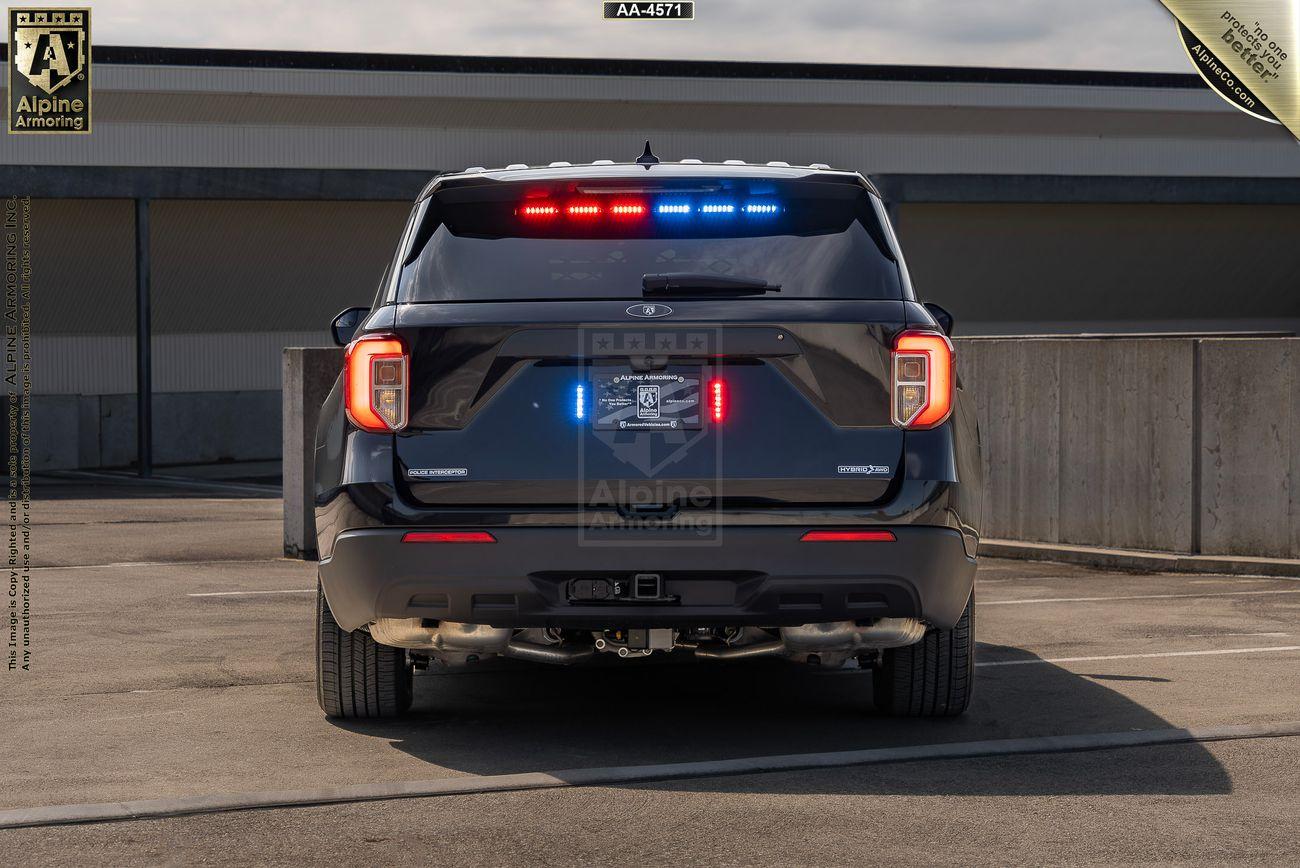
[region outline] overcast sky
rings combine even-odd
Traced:
[[[1176,71],[1192,70],[1176,38],[1173,20],[1157,0],[716,0],[697,0],[695,22],[602,21],[599,0],[92,0],[94,41],[99,44],[484,55],[767,60]]]

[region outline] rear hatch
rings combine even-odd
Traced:
[[[889,347],[906,320],[900,279],[878,201],[856,178],[661,178],[649,173],[645,179],[465,183],[441,189],[421,206],[396,286],[396,329],[411,353],[409,424],[396,438],[397,471],[415,500],[430,505],[518,508],[607,508],[649,514],[696,508],[870,504],[886,497],[902,463],[903,433],[889,422]]]

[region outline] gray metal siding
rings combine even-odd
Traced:
[[[1300,205],[1092,204],[903,204],[899,206],[899,233],[918,295],[951,309],[963,334],[999,331],[1054,330],[1074,324],[1076,330],[1124,330],[1142,322],[1177,328],[1252,328],[1300,319],[1300,245]]]
[[[135,323],[134,211],[131,200],[34,200],[32,208],[32,328],[34,334],[132,334]]]
[[[96,132],[90,137],[4,137],[0,142],[0,163],[43,165],[189,166],[438,169],[635,156],[636,144],[647,135],[667,157],[823,162],[874,173],[997,173],[1262,176],[1300,176],[1300,152],[1284,130],[1245,118],[1206,89],[1045,84],[583,75],[548,75],[162,66],[106,64],[96,69]]]
[[[153,339],[153,385],[156,392],[207,392],[272,390],[280,388],[281,354],[285,346],[333,346],[328,329],[297,331],[155,335]],[[33,392],[38,395],[105,395],[135,392],[135,338],[128,335],[33,335]]]
[[[153,319],[155,335],[183,333],[326,330],[332,317],[345,307],[370,304],[383,271],[394,250],[411,206],[402,202],[274,202],[165,200],[152,203]]]

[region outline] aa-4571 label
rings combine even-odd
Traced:
[[[608,19],[641,20],[694,20],[694,2],[603,2],[603,18]]]

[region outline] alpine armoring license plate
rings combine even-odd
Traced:
[[[702,427],[700,405],[700,371],[696,369],[641,372],[620,371],[614,372],[594,372],[592,377],[594,398],[593,427],[597,430],[661,431],[698,429]]]

